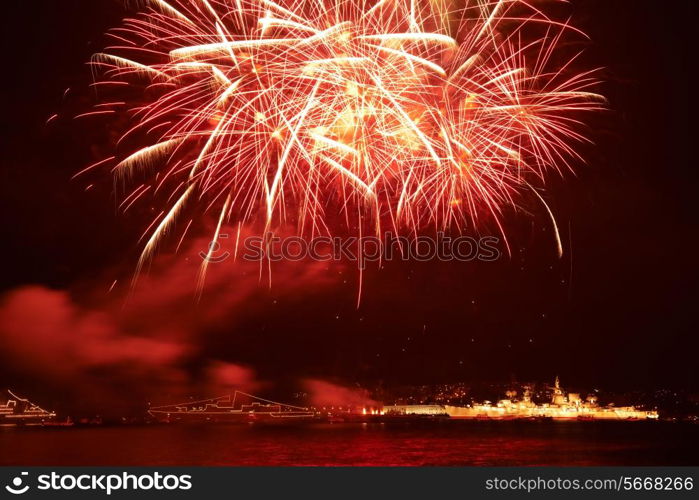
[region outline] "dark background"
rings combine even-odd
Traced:
[[[593,40],[585,59],[604,67],[602,93],[609,98],[611,111],[595,119],[593,137],[598,145],[588,153],[588,164],[563,180],[552,179],[547,198],[559,222],[566,252],[562,260],[556,258],[545,213],[513,216],[508,223],[514,255],[495,264],[395,264],[366,273],[362,305],[355,309],[356,278],[321,295],[309,290],[305,299],[282,300],[246,315],[233,331],[202,337],[203,351],[215,351],[219,357],[254,366],[266,379],[280,379],[294,375],[338,378],[351,382],[417,383],[462,380],[550,380],[556,374],[571,385],[627,389],[665,386],[696,389],[698,367],[695,310],[697,302],[697,232],[695,142],[689,133],[690,40],[695,38],[689,1],[593,0],[572,2],[573,19]],[[62,117],[90,104],[88,59],[104,42],[103,33],[125,15],[124,3],[110,0],[7,0],[3,1],[2,158],[0,185],[0,228],[2,232],[0,292],[33,282],[62,290],[99,276],[106,267],[132,271],[140,247],[135,243],[146,225],[137,211],[128,216],[117,215],[109,178],[85,193],[85,182],[70,182],[71,175],[100,157],[106,130],[96,121],[84,126]],[[0,367],[0,386],[16,384],[15,375]],[[261,302],[275,300],[274,290],[258,295]],[[63,116],[49,125],[44,124],[53,112]]]

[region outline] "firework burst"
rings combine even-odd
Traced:
[[[486,214],[499,222],[504,207],[515,205],[520,191],[542,185],[547,173],[567,171],[578,157],[573,145],[584,140],[579,113],[603,108],[604,99],[590,90],[596,83],[594,73],[573,71],[576,55],[562,50],[564,39],[585,36],[567,23],[554,20],[532,2],[511,0],[367,0],[151,0],[143,3],[141,13],[109,33],[115,43],[93,58],[97,87],[104,101],[96,112],[104,115],[128,106],[128,124],[119,143],[119,154],[108,160],[119,179],[146,178],[123,201],[126,208],[139,199],[165,190],[169,203],[149,226],[141,264],[180,218],[185,234],[198,213],[215,212],[217,222],[216,236],[225,222],[259,222],[268,230],[290,221],[304,237],[333,233],[339,228],[380,234],[384,230],[415,234],[427,227],[443,229],[475,222]]]

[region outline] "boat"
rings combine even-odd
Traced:
[[[256,422],[273,423],[281,423],[310,421],[316,419],[316,413],[308,409],[268,400],[249,394],[237,390],[233,396],[229,395],[215,398],[154,407],[148,410],[149,415],[159,422],[166,423],[250,423]],[[248,402],[240,402],[241,398],[248,398]]]
[[[28,400],[20,397],[8,390],[7,400],[4,404],[0,404],[0,426],[33,425],[46,425],[55,420],[56,416],[55,412],[47,411]]]

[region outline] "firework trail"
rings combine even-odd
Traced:
[[[514,205],[521,191],[542,185],[548,173],[566,171],[578,157],[573,145],[583,141],[580,113],[604,108],[604,99],[591,91],[597,82],[593,72],[575,72],[573,68],[578,53],[570,54],[563,40],[585,37],[576,28],[547,16],[541,2],[508,0],[398,0],[150,0],[142,3],[141,13],[108,34],[115,42],[92,60],[99,95],[104,101],[93,113],[106,115],[128,106],[128,121],[115,156],[106,160],[119,179],[145,178],[121,203],[127,209],[138,199],[165,191],[169,203],[149,226],[140,266],[180,218],[186,233],[198,213],[215,212],[218,231],[226,221],[263,223],[266,231],[284,223],[294,223],[300,235],[309,237],[334,233],[339,228],[378,234],[385,230],[414,234],[426,228],[447,229],[488,216],[499,222],[503,208]]]

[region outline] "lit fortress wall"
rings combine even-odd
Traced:
[[[603,407],[599,406],[595,395],[588,396],[584,401],[578,393],[565,393],[561,387],[558,378],[556,378],[550,403],[536,404],[531,401],[529,391],[525,391],[521,400],[515,400],[516,393],[508,390],[509,399],[503,399],[494,404],[488,402],[464,407],[445,405],[414,405],[388,406],[383,409],[387,415],[447,415],[452,418],[471,419],[550,419],[565,420],[569,419],[590,420],[635,420],[658,419],[658,411],[644,411],[632,406],[616,407],[611,405]]]

